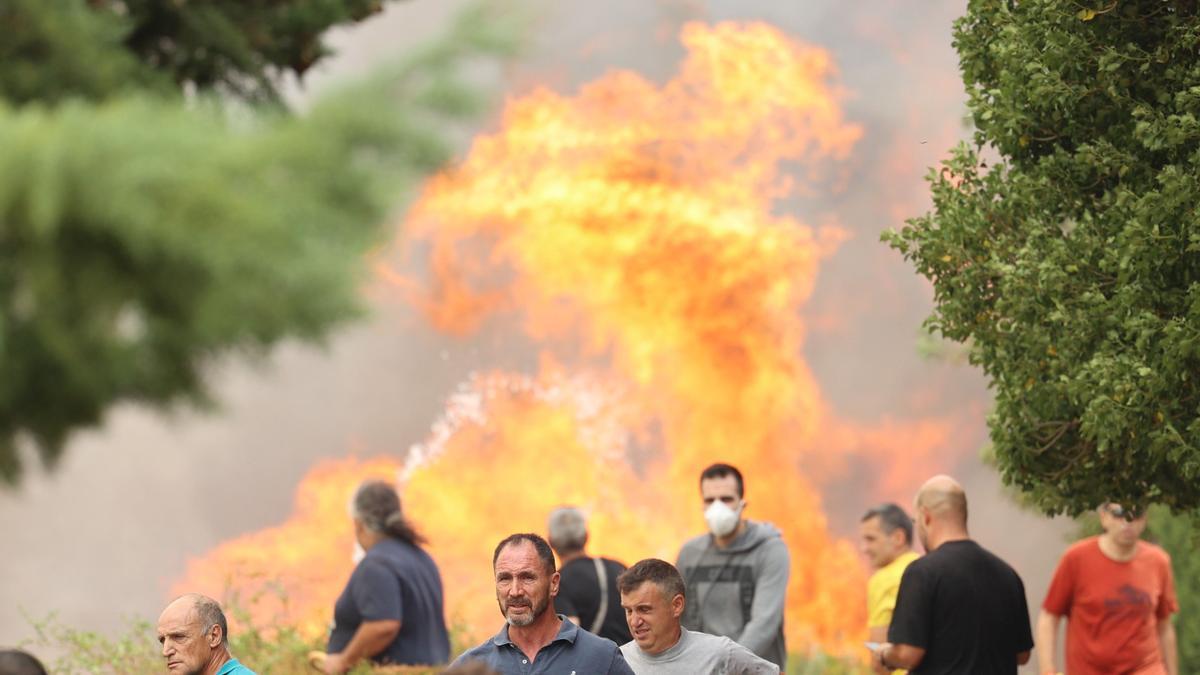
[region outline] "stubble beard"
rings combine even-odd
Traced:
[[[520,627],[524,627],[532,624],[545,612],[548,607],[549,602],[547,598],[540,598],[530,603],[531,610],[528,614],[515,617],[509,614],[507,607],[502,604],[506,620],[510,626]]]

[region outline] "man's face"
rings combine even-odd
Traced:
[[[1110,503],[1101,507],[1099,515],[1101,526],[1110,537],[1118,544],[1124,546],[1132,546],[1137,542],[1147,525],[1147,517],[1144,512],[1135,518],[1126,510],[1119,505]]]
[[[720,477],[703,479],[700,484],[700,488],[704,509],[708,508],[714,501],[720,501],[736,511],[742,499],[738,494],[737,478],[731,474]]]
[[[930,512],[921,506],[919,499],[914,505],[914,515],[915,513],[914,525],[917,537],[925,551],[930,551],[928,531],[926,521],[931,520]]]
[[[680,617],[684,608],[684,597],[678,594],[668,600],[657,583],[647,581],[642,583],[627,593],[621,592],[621,605],[624,610],[628,627],[639,648],[644,652],[651,655],[660,653],[673,646],[678,640],[680,632]]]
[[[521,627],[530,625],[547,610],[553,597],[558,593],[559,573],[549,574],[544,563],[538,556],[534,545],[526,540],[513,545],[507,545],[498,555],[494,569],[498,604],[502,613],[510,625]]]
[[[907,548],[903,529],[897,528],[890,533],[884,532],[881,517],[875,516],[860,523],[860,550],[874,569],[879,569],[889,564]]]
[[[191,600],[184,598],[175,601],[164,610],[159,619],[157,626],[157,633],[168,670],[173,675],[199,675],[210,658],[213,651],[220,643],[219,631],[205,632]]]

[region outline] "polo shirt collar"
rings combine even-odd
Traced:
[[[560,629],[551,643],[563,641],[574,643],[580,629],[577,625],[570,621],[562,614],[555,615],[561,620]],[[500,631],[493,637],[492,641],[494,645],[499,646],[514,644],[508,635],[509,625],[506,621]]]

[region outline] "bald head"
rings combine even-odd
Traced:
[[[948,475],[937,475],[927,481],[920,489],[917,494],[916,503],[917,508],[927,510],[933,519],[965,528],[967,523],[968,510],[965,492],[960,484]]]
[[[207,632],[214,626],[220,627],[221,643],[227,643],[228,633],[227,620],[219,604],[213,599],[199,593],[189,593],[175,599],[165,608],[160,616],[160,622],[165,618],[177,620],[189,624],[194,623],[199,625],[202,631]]]

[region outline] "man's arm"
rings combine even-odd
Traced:
[[[1157,628],[1159,643],[1168,675],[1179,675],[1176,635],[1174,624],[1169,616],[1158,621]]]
[[[1057,633],[1061,617],[1042,609],[1039,614],[1036,631],[1036,646],[1038,654],[1038,667],[1040,673],[1056,673],[1057,669],[1054,661],[1057,649]]]
[[[361,623],[343,652],[328,655],[322,667],[325,673],[330,674],[344,673],[351,669],[363,658],[372,656],[384,650],[393,641],[400,630],[401,624],[400,620],[381,620],[377,621],[365,621]]]
[[[875,663],[888,670],[902,669],[909,670],[915,669],[921,662],[926,652],[924,648],[903,644],[884,643],[879,649],[874,652]]]
[[[726,644],[728,648],[726,654],[725,667],[721,672],[725,675],[779,675],[780,669],[777,665],[758,656],[745,647],[729,639]]]
[[[753,600],[750,612],[750,619],[745,625],[741,633],[735,640],[756,654],[765,654],[782,626],[788,580],[790,572],[790,557],[787,547],[780,538],[763,543],[764,553],[761,566],[756,575]]]

